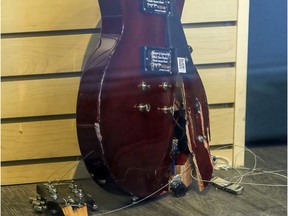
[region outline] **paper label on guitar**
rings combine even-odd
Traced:
[[[170,9],[170,2],[166,0],[143,0],[143,11],[147,13],[155,14],[160,15],[165,15],[169,14],[171,10]]]
[[[142,62],[142,68],[144,72],[151,72],[156,74],[167,73],[172,73],[172,49],[159,48],[153,47],[142,47],[142,56],[141,54]]]
[[[186,73],[186,59],[181,57],[177,57],[178,68],[178,72],[181,73]]]

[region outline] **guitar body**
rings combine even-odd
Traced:
[[[174,81],[173,74],[166,72],[155,73],[144,70],[141,61],[145,47],[166,48],[165,17],[147,14],[140,11],[141,5],[139,0],[99,0],[102,17],[102,30],[99,43],[89,60],[81,78],[77,106],[77,126],[80,148],[89,172],[97,179],[107,179],[110,174],[112,178],[123,190],[138,196],[146,196],[168,183],[170,175],[170,152],[173,133],[172,114],[159,110],[164,107],[173,107],[173,95]],[[172,86],[166,90],[163,89],[163,82]],[[145,110],[140,109],[142,104]]]
[[[176,81],[179,71],[175,67],[175,60],[178,55],[176,45],[169,35],[170,22],[168,16],[171,11],[175,14],[181,14],[184,0],[177,0],[171,5],[165,0],[158,1],[154,4],[150,4],[148,0],[99,0],[102,20],[102,28],[99,40],[87,62],[81,78],[77,104],[77,131],[80,148],[86,167],[95,180],[111,180],[125,191],[135,196],[144,197],[162,188],[164,191],[171,177],[171,147],[174,134],[173,111],[175,96]],[[204,92],[204,97],[198,97],[201,102],[204,116],[199,119],[199,124],[209,128],[209,119],[207,124],[208,110],[205,92],[198,74],[194,72],[188,79],[183,79],[183,83],[187,83],[183,89],[188,94],[192,91],[198,91],[197,86]],[[193,124],[188,124],[190,131],[187,135],[191,141],[197,122],[194,118],[198,116],[198,112],[190,114]],[[191,95],[193,99],[190,105],[194,107],[197,95]],[[208,148],[202,161],[210,157]],[[194,84],[200,80],[200,84],[194,86]],[[206,172],[205,164],[204,166],[202,173]],[[201,159],[203,152],[197,157]],[[190,142],[189,149],[193,151]],[[209,179],[210,173],[205,179]]]

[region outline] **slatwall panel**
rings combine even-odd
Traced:
[[[2,0],[2,75],[1,93],[2,101],[2,123],[1,128],[2,138],[2,184],[14,184],[80,177],[84,177],[88,175],[79,158],[80,154],[77,139],[75,120],[76,101],[80,75],[87,58],[99,36],[101,21],[97,0],[64,0],[60,1],[54,0],[49,1],[43,0]],[[239,88],[243,96],[243,83],[239,82],[238,67],[245,65],[245,61],[239,65],[238,60],[239,39],[238,14],[239,7],[238,0],[186,0],[182,20],[188,42],[193,48],[193,59],[198,68],[206,90],[210,108],[211,130],[213,154],[223,155],[232,161],[234,152],[232,146],[235,141],[235,116],[241,117],[242,104],[239,112],[235,114]],[[230,145],[229,149],[216,150],[223,145]],[[242,59],[248,54],[244,53]],[[241,73],[246,73],[245,68]]]

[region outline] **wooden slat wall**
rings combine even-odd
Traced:
[[[27,0],[23,1],[19,0],[2,0],[2,33],[31,32],[63,30],[80,29],[91,29],[99,26],[100,16],[98,3],[94,0],[85,0],[85,3],[81,0],[64,0],[60,1],[52,0],[48,2],[45,0]],[[191,0],[185,4],[182,20],[183,23],[203,23],[225,21],[233,21],[237,20],[237,0],[200,0],[202,1],[195,0]]]
[[[89,0],[85,1],[75,0],[50,1],[42,0],[2,0],[2,82],[1,86],[2,106],[1,144],[2,156],[2,184],[13,184],[62,179],[69,179],[78,176],[82,177],[88,175],[81,164],[83,172],[79,175],[80,166],[77,158],[80,154],[77,139],[75,123],[75,112],[79,78],[87,57],[99,37],[100,15],[97,0]],[[192,55],[194,62],[197,66],[207,92],[210,109],[212,145],[215,150],[220,145],[230,145],[229,149],[213,151],[214,154],[226,155],[232,161],[234,152],[232,146],[235,141],[235,103],[238,97],[238,89],[245,87],[245,79],[238,80],[239,74],[246,73],[245,62],[240,64],[242,71],[238,71],[238,64],[248,53],[244,53],[239,58],[239,38],[238,15],[239,5],[238,0],[186,0],[182,20],[187,38],[194,51]],[[244,113],[237,112],[238,119]]]

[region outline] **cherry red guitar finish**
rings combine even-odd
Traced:
[[[145,12],[142,0],[99,0],[102,20],[102,29],[100,38],[89,59],[82,75],[78,94],[77,109],[77,131],[81,152],[88,170],[96,180],[107,180],[111,179],[125,191],[131,194],[142,197],[146,196],[167,185],[171,176],[171,145],[174,131],[173,116],[173,108],[176,77],[178,73],[170,64],[170,59],[173,65],[173,51],[169,50],[171,44],[167,29],[167,16],[162,14],[153,14]],[[184,0],[177,0],[177,14],[182,12]],[[159,69],[156,64],[164,59]],[[156,55],[155,59],[146,60],[151,56]],[[155,66],[155,72],[148,71]],[[144,50],[148,50],[147,57]]]
[[[140,0],[99,0],[102,18],[102,30],[100,40],[88,62],[81,79],[77,108],[77,124],[80,147],[89,171],[97,178],[107,178],[105,170],[109,172],[117,184],[127,192],[141,196],[145,196],[167,184],[170,174],[170,157],[171,141],[173,133],[172,115],[164,113],[160,108],[173,106],[173,87],[166,91],[158,86],[165,82],[174,85],[173,74],[165,75],[144,74],[141,70],[141,61],[140,50],[142,46],[161,47],[166,47],[165,17],[146,14],[140,11]],[[141,88],[142,81],[151,87],[145,90]],[[147,105],[147,110],[140,111],[139,104]]]

